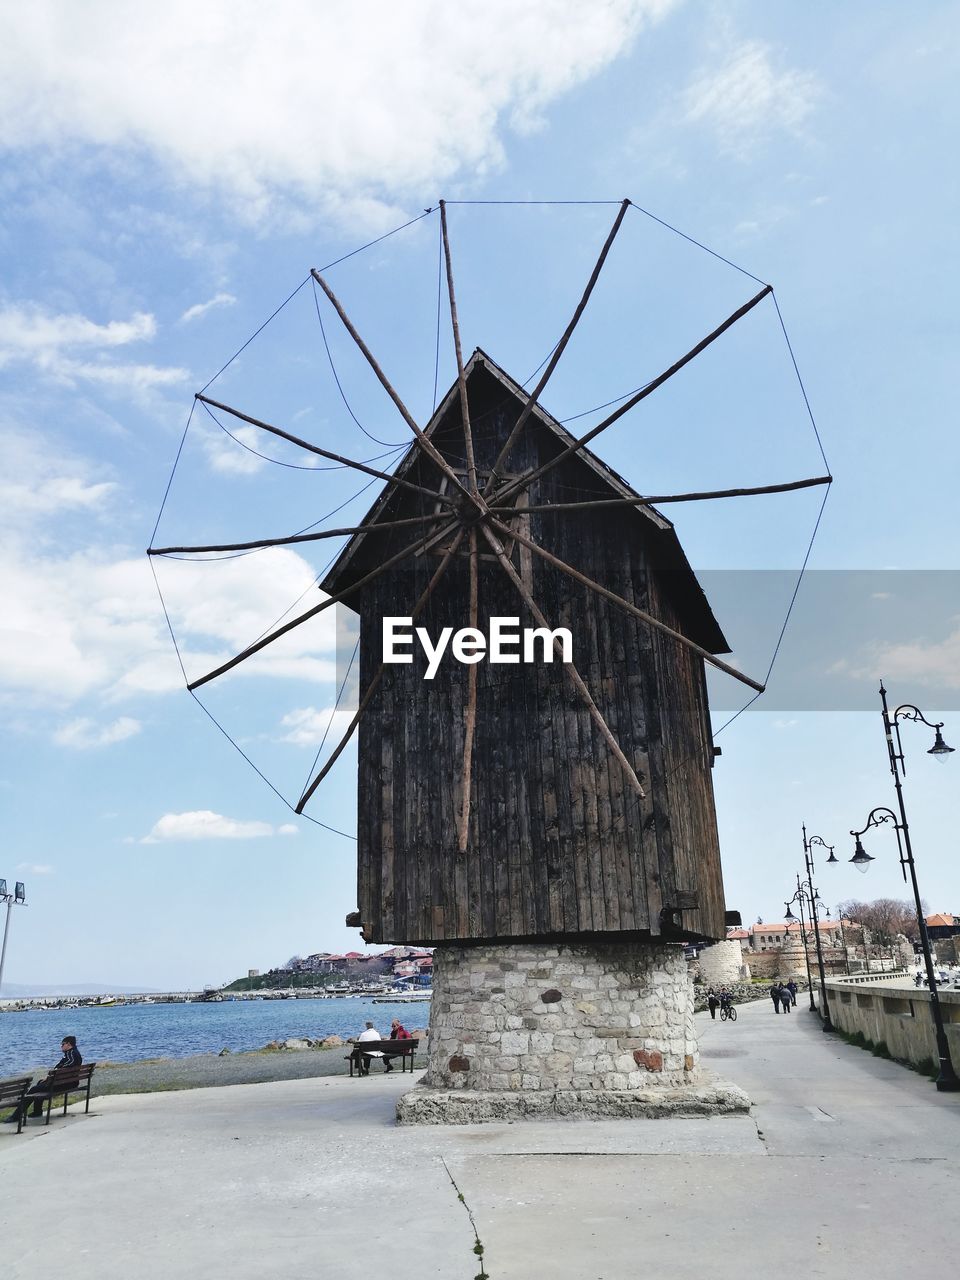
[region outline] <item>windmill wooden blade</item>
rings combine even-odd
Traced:
[[[440,200],[441,224],[451,321],[457,366],[468,480],[468,485],[472,494],[476,495],[478,491],[473,439],[462,353],[446,214],[446,202]]]
[[[464,369],[445,202],[440,200],[441,225],[451,322],[457,368],[468,483],[471,494],[475,495],[479,493],[466,378]],[[477,670],[475,664],[470,664],[467,675],[468,689],[467,703],[464,712],[464,743],[461,776],[462,801],[458,832],[458,849],[461,854],[465,853],[469,838],[469,830],[473,753],[476,730],[477,700]],[[471,528],[469,544],[469,626],[476,630],[478,618],[478,593],[479,563],[476,528]]]
[[[304,791],[296,807],[296,813],[300,814],[318,787],[335,763],[351,738],[382,679],[385,663],[381,662],[373,676],[347,729],[329,758]],[[438,565],[427,586],[416,603],[411,614],[411,621],[415,620],[423,610],[434,589],[445,573],[460,544],[465,532],[460,530]]]
[[[464,715],[464,746],[462,772],[462,803],[458,834],[458,847],[461,854],[466,852],[469,836],[473,750],[476,733],[478,672],[476,664],[471,664],[467,670],[468,695]],[[476,630],[478,621],[478,593],[479,563],[476,526],[469,530],[470,537],[469,626]]]
[[[646,793],[631,764],[627,759],[573,662],[563,664],[565,671],[575,687],[611,751],[620,764],[629,783],[639,797],[644,798]],[[486,524],[481,524],[480,528],[505,572],[512,582],[532,615],[541,627],[551,630],[549,623],[525,585],[494,534]],[[511,530],[505,530],[509,537]],[[496,524],[502,530],[503,526]]]
[[[225,552],[257,549],[305,543],[329,538],[352,535],[368,531],[368,526],[362,525],[251,541],[239,543],[178,546],[148,548],[147,555],[160,556],[185,553]],[[377,531],[417,525],[436,523],[437,515],[429,515],[378,522]]]
[[[419,539],[392,556],[355,582],[330,596],[319,604],[246,648],[239,654],[197,680],[188,684],[188,690],[193,691],[237,666],[281,637],[377,578],[384,572],[426,545],[433,538],[431,533],[430,537]],[[450,530],[456,526],[451,521]]]
[[[336,296],[320,275],[313,268],[311,273],[320,285],[353,339],[406,422],[413,432],[424,451],[476,510],[484,509],[477,495],[470,492],[418,425],[403,402],[349,318]]]
[[[526,513],[545,513],[565,511],[583,511],[592,509],[662,505],[672,503],[775,494],[831,484],[834,478],[829,475],[765,486],[661,495],[650,495],[624,498],[585,500],[528,506],[524,509]],[[511,506],[490,505],[490,514],[500,516],[508,515],[516,509]]]
[[[316,455],[389,482],[405,489],[416,491],[435,498],[440,496],[434,491],[368,465],[359,461],[350,459],[312,444],[282,429],[251,416],[223,403],[198,394],[195,398],[203,404],[223,411],[238,419],[296,445],[301,448]]]
[[[572,578],[587,586],[600,595],[619,605],[628,612],[687,647],[711,665],[760,693],[764,692],[765,686],[726,663],[692,640],[610,590],[565,562],[517,530],[510,529],[492,518],[490,524],[504,535],[511,537]]]
[[[495,487],[501,468],[506,462],[528,418],[556,367],[582,315],[630,204],[630,200],[624,199],[580,300],[538,383],[530,395],[495,462],[484,490],[484,497],[489,496]]]
[[[525,487],[582,448],[656,390],[693,360],[773,291],[769,284],[753,298],[735,311],[722,323],[677,361],[655,378],[599,424],[577,439],[558,454],[519,480],[509,483],[495,494],[499,502]]]

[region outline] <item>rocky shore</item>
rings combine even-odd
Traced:
[[[160,1058],[127,1063],[99,1063],[93,1077],[92,1096],[214,1087],[336,1075],[346,1073],[347,1042],[337,1035],[322,1039],[298,1038],[270,1042],[258,1050],[235,1053],[226,1048],[215,1054],[202,1054],[181,1058]],[[423,1028],[411,1031],[414,1037],[424,1042],[427,1032]],[[426,1054],[418,1054],[417,1065],[425,1065]]]

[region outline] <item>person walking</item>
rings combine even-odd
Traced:
[[[781,1004],[782,1012],[789,1013],[793,1002],[792,994],[788,984],[781,984]]]
[[[798,987],[796,981],[791,978],[786,985],[791,995],[791,1002],[793,1006],[796,1006],[797,1000]]]
[[[716,1020],[716,1014],[720,1001],[718,996],[712,987],[708,990],[707,997],[707,1002],[712,1020]]]
[[[779,982],[775,982],[770,989],[770,995],[773,1002],[775,1013],[779,1014],[782,997],[782,989]]]

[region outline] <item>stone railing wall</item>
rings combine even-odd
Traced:
[[[918,1067],[936,1063],[938,1057],[934,1024],[930,1008],[930,994],[926,990],[889,986],[872,975],[872,981],[828,979],[827,989],[831,1020],[839,1029],[850,1034],[861,1033],[872,1045],[884,1045],[892,1057]],[[938,994],[951,1056],[955,1069],[960,1070],[960,991],[940,990]]]

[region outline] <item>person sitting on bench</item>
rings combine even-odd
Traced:
[[[358,1036],[358,1043],[351,1056],[357,1065],[361,1076],[369,1075],[371,1062],[373,1057],[383,1057],[382,1050],[373,1050],[367,1053],[361,1049],[360,1043],[370,1041],[379,1041],[383,1038],[370,1020],[365,1023],[365,1030]]]
[[[43,1099],[31,1095],[45,1095],[48,1090],[48,1082],[55,1071],[72,1067],[81,1067],[83,1060],[77,1046],[76,1036],[70,1035],[64,1037],[61,1043],[62,1056],[56,1065],[47,1076],[29,1089],[22,1103],[5,1119],[4,1123],[17,1123],[28,1114],[27,1107],[30,1106],[29,1114],[34,1117],[42,1116]]]
[[[408,1040],[412,1038],[409,1032],[405,1029],[397,1018],[393,1018],[391,1025],[391,1029],[389,1039],[394,1040]],[[405,1056],[401,1053],[390,1053],[384,1052],[385,1071],[392,1071],[391,1058]]]

